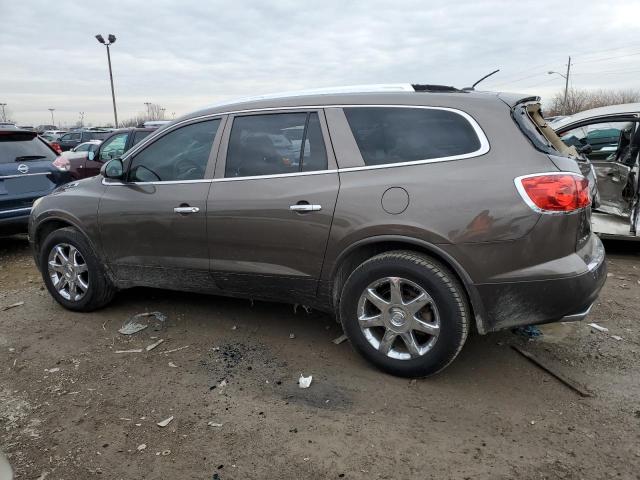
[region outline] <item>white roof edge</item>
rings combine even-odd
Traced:
[[[597,117],[602,116],[620,114],[636,114],[640,113],[640,103],[630,103],[626,104],[619,104],[596,108],[582,111],[553,123],[554,130],[557,130],[563,126],[571,124],[575,122]]]
[[[203,108],[211,108],[228,105],[253,101],[274,99],[312,95],[324,95],[348,93],[370,93],[415,92],[415,90],[411,84],[397,83],[399,84],[370,84],[360,85],[340,86],[281,92],[235,99],[214,104],[209,105]]]

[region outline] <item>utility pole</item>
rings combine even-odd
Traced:
[[[176,113],[174,112],[172,112],[172,118],[175,119],[175,117]]]
[[[144,102],[145,106],[146,104],[147,112],[147,119],[150,120],[150,110],[151,102]]]
[[[564,115],[568,114],[567,113],[568,91],[570,74],[571,62],[571,58],[569,55],[568,60],[566,74],[563,74],[559,72],[553,71],[548,71],[548,74],[556,74],[560,76],[565,79],[565,89],[563,102],[562,113]]]
[[[79,112],[80,118],[80,126],[83,127],[83,121],[85,113],[86,112]]]
[[[106,46],[107,52],[109,72],[111,89],[113,106],[115,123],[115,128],[118,128],[118,124],[116,104],[112,72],[112,69],[110,57],[110,45],[114,44],[116,40],[115,35],[111,34],[108,35],[108,39],[109,43],[105,42],[104,38],[99,34],[94,37],[102,44]]]
[[[164,108],[160,108],[161,114],[160,113],[161,117],[161,120],[164,120],[165,112],[166,108],[162,107]]]
[[[51,114],[51,117],[52,125],[56,126],[55,125],[54,116],[53,112],[56,110],[54,108],[50,108],[47,110],[49,110]]]
[[[0,107],[2,108],[2,115],[3,121],[7,122],[6,121],[6,119],[5,106],[8,104],[4,103],[0,103]]]
[[[563,114],[567,115],[567,110],[568,90],[570,73],[571,63],[571,58],[569,55],[568,59],[567,68],[565,79],[565,90],[563,106]]]

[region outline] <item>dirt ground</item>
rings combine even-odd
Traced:
[[[531,340],[508,332],[470,338],[457,361],[435,378],[413,381],[384,375],[367,364],[346,343],[331,343],[342,332],[329,316],[284,305],[144,289],[121,292],[110,307],[88,315],[65,311],[45,292],[24,238],[0,239],[0,449],[6,453],[18,479],[296,479],[301,478],[470,479],[573,479],[640,478],[640,244],[607,243],[610,275],[589,320],[609,328],[609,333],[595,332],[584,322],[543,327],[544,335]],[[592,391],[593,397],[583,398],[515,352],[510,345],[520,345]],[[148,329],[127,337],[117,331],[135,313],[160,311],[168,317],[165,322],[151,321]],[[313,375],[312,387],[303,391],[296,383],[300,374]],[[160,339],[165,342],[148,352],[144,348]],[[143,348],[143,353],[119,353],[115,351]],[[156,424],[170,417],[174,418],[164,429]],[[17,301],[24,305],[1,311]]]

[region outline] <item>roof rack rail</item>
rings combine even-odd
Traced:
[[[412,84],[413,89],[417,92],[462,92],[463,90],[458,89],[452,86],[439,85],[423,84]]]

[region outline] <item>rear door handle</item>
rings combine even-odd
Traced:
[[[300,212],[308,212],[319,211],[322,209],[321,205],[315,204],[295,204],[297,205],[292,205],[289,207],[291,211]]]
[[[200,209],[197,207],[186,206],[182,206],[180,207],[176,207],[173,209],[175,213],[181,214],[185,214],[198,213]]]

